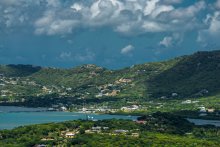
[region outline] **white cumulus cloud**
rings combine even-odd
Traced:
[[[127,45],[127,46],[121,49],[121,54],[126,55],[132,54],[130,53],[135,49],[133,45]]]
[[[181,34],[178,33],[174,33],[170,36],[165,36],[159,43],[160,46],[163,46],[167,48],[171,47],[178,44],[182,42],[182,38],[183,38]]]
[[[206,44],[204,45],[208,45],[210,43],[215,43],[220,45],[219,41],[220,35],[220,12],[218,11],[217,11],[212,15],[209,14],[205,20],[206,26],[207,24],[207,29],[202,29],[204,30],[199,31],[199,35],[198,36],[197,41]]]
[[[176,31],[179,29],[183,29],[187,30],[195,28],[201,22],[195,19],[198,13],[204,9],[206,4],[202,1],[197,2],[187,7],[180,7],[176,8],[171,4],[181,3],[181,0],[164,1],[156,0],[91,0],[90,2],[78,1],[70,1],[65,5],[59,0],[47,0],[45,8],[40,17],[38,17],[34,23],[35,29],[36,34],[45,34],[50,35],[59,34],[72,33],[74,29],[81,28],[90,28],[107,27],[111,27],[115,31],[125,34],[140,34],[148,32],[163,32]]]
[[[165,37],[164,36],[163,40],[160,41],[159,45],[166,46],[164,47],[168,47],[172,46],[173,38],[169,36]]]
[[[57,0],[1,0],[0,3],[0,11],[4,13],[0,13],[0,26],[4,25],[6,27],[13,27],[17,25],[27,25],[34,29],[34,32],[39,35],[43,34],[52,35],[60,35],[72,33],[76,29],[82,29],[108,27],[117,32],[124,34],[142,34],[150,32],[152,33],[159,32],[172,32],[197,30],[201,29],[203,25],[202,18],[199,18],[201,12],[207,8],[207,3],[203,0],[195,2],[188,6],[180,6],[176,7],[175,5],[183,2],[183,0],[92,0],[88,1],[72,0],[67,1]],[[217,1],[216,6],[218,6],[219,1]]]

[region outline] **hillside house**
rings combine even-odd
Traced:
[[[61,109],[59,110],[63,111],[67,111],[67,108],[63,106],[59,108]]]
[[[132,133],[131,136],[134,137],[139,137],[139,133]]]
[[[210,109],[207,109],[208,114],[209,113],[212,113],[216,110],[212,108],[208,108]]]
[[[185,100],[187,101],[182,101],[182,104],[191,104],[193,102],[190,100]]]
[[[37,145],[33,146],[35,147],[47,147],[47,145],[43,144],[39,144]]]
[[[94,132],[101,132],[102,127],[98,126],[94,127],[93,126],[91,130]]]
[[[76,132],[66,132],[65,137],[68,138],[74,138],[76,134],[74,133]]]
[[[143,120],[142,120],[139,120],[135,121],[136,123],[141,124],[146,124],[148,122]]]
[[[114,130],[114,133],[119,134],[125,134],[130,131],[121,129],[119,130]]]
[[[172,93],[172,97],[177,97],[179,95],[176,93]]]
[[[200,109],[199,112],[202,113],[206,113],[206,108],[203,106],[198,108]]]
[[[135,105],[131,105],[133,106],[121,107],[121,110],[126,112],[138,110],[139,108],[139,106]]]

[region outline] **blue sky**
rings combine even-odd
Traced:
[[[197,51],[208,50],[215,50],[220,49],[220,0],[27,0],[0,0],[0,64],[31,64],[45,66],[59,67],[68,68],[83,64],[95,64],[109,68],[114,69],[130,66],[134,64],[156,61],[166,60],[174,57],[193,53]]]

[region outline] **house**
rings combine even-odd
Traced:
[[[25,98],[23,98],[22,97],[21,102],[25,102]]]
[[[172,97],[175,97],[179,95],[176,93],[172,93]]]
[[[90,128],[89,130],[85,130],[85,133],[90,134],[95,133],[95,131],[92,131]]]
[[[43,92],[47,92],[51,89],[49,89],[45,86],[42,87]]]
[[[102,128],[103,127],[97,126],[96,127],[92,127],[92,131],[95,132],[100,132]]]
[[[199,116],[206,116],[207,115],[206,111],[207,112],[205,107],[203,106],[199,107],[200,110],[198,111],[200,112]]]
[[[134,122],[137,122],[135,123],[142,124],[146,124],[147,121],[142,120],[138,120]]]
[[[75,137],[75,133],[73,132],[66,132],[65,137],[68,138],[74,138]]]
[[[38,144],[40,145],[36,145],[33,147],[47,147],[47,145],[43,144]]]
[[[198,101],[192,101],[193,104],[198,103],[200,102]]]
[[[139,108],[140,107],[136,105],[132,105],[132,106],[125,107],[121,107],[121,110],[126,112],[135,111],[133,110],[138,110]]]
[[[10,84],[15,85],[17,85],[17,82],[15,81],[10,81]]]
[[[67,111],[67,108],[63,106],[59,109],[62,111]]]
[[[124,130],[120,129],[121,130],[114,130],[114,133],[120,134],[124,134],[128,132],[128,130]]]
[[[139,137],[139,133],[132,133],[131,136],[134,137]]]
[[[133,81],[130,79],[126,79],[122,78],[117,81],[115,82],[118,83],[129,83]]]
[[[166,99],[168,97],[164,96],[161,96],[161,99]]]
[[[70,88],[66,88],[67,91],[71,91],[73,89],[69,87]]]
[[[124,111],[128,109],[128,107],[124,107],[126,106],[120,108],[122,109],[120,110]]]
[[[103,96],[103,93],[100,93],[94,97],[98,98]]]
[[[55,109],[53,108],[48,108],[47,111],[55,111]]]
[[[193,102],[190,100],[185,100],[187,101],[183,101],[182,104],[191,104]]]
[[[210,113],[212,113],[216,110],[214,109],[210,109],[212,108],[206,110]]]
[[[139,109],[139,106],[137,105],[132,105],[132,109],[135,110]]]
[[[108,130],[110,128],[108,127],[103,127],[104,130]]]
[[[53,141],[55,139],[51,138],[42,138],[41,141]]]
[[[206,108],[203,106],[198,108],[200,109],[199,112],[202,113],[206,113]]]

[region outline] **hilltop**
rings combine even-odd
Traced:
[[[57,98],[62,98],[68,103],[69,100],[92,99],[92,101],[100,100],[103,101],[110,99],[112,100],[123,99],[125,98],[130,100],[168,98],[180,98],[193,97],[212,96],[218,94],[220,91],[220,51],[213,51],[199,52],[192,55],[184,56],[161,62],[155,62],[136,65],[118,70],[111,70],[91,64],[84,65],[69,69],[50,68],[28,65],[0,65],[0,88],[1,92],[0,99],[1,102],[24,102],[30,99],[44,99],[42,100]]]

